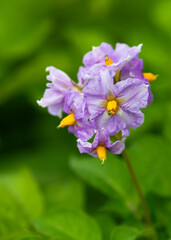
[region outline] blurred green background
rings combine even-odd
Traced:
[[[171,206],[170,202],[171,194],[171,97],[171,1],[147,0],[140,1],[98,0],[50,0],[46,1],[34,0],[1,0],[0,5],[0,117],[0,229],[0,239],[14,239],[22,233],[29,233],[28,220],[38,218],[51,209],[59,207],[82,209],[95,218],[102,229],[104,240],[108,239],[109,233],[114,226],[126,219],[126,222],[134,222],[128,210],[122,211],[123,207],[120,202],[115,199],[115,204],[109,202],[106,194],[112,198],[111,190],[101,185],[106,176],[99,177],[98,172],[94,173],[93,168],[103,171],[99,166],[99,161],[94,159],[80,164],[82,156],[77,150],[75,137],[68,133],[66,129],[57,130],[56,127],[59,123],[59,119],[48,114],[47,109],[40,108],[36,103],[42,96],[45,90],[46,76],[45,67],[54,66],[66,72],[76,82],[78,69],[82,62],[83,55],[93,47],[100,45],[102,41],[110,43],[114,47],[117,42],[126,43],[131,46],[143,43],[142,51],[139,56],[144,60],[144,72],[151,72],[159,75],[158,79],[150,84],[155,100],[145,111],[145,123],[139,129],[132,131],[127,143],[135,167],[138,173],[149,203],[152,208],[152,214],[160,233],[160,239],[168,239],[171,233]],[[118,178],[117,172],[113,183],[121,178],[122,166],[118,165]],[[110,164],[114,164],[109,160],[104,167],[107,176],[109,176]],[[127,187],[130,192],[128,180],[126,185],[118,183],[121,188]],[[103,229],[103,221],[107,222],[107,227]],[[116,159],[117,163],[113,167],[117,166],[120,160]],[[162,206],[161,212],[156,211]],[[78,165],[75,156],[79,158]],[[108,214],[108,211],[115,215]],[[96,182],[100,178],[100,183]]]

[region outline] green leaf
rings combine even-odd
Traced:
[[[1,172],[0,177],[0,185],[5,187],[8,192],[12,195],[15,200],[21,207],[21,211],[24,211],[26,215],[30,218],[33,218],[38,217],[42,214],[44,206],[42,196],[38,186],[37,183],[29,170],[25,168],[20,168],[22,169],[15,169],[12,171]]]
[[[4,187],[0,185],[0,228],[0,235],[1,237],[8,234],[14,233],[21,232],[26,228],[27,222],[25,214],[21,210],[20,205],[16,203],[13,197],[8,191],[4,185]],[[17,218],[17,222],[16,220]]]
[[[104,204],[101,208],[101,211],[107,212],[115,214],[115,216],[118,216],[124,218],[122,219],[126,218],[126,215],[127,217],[130,213],[129,209],[125,206],[123,202],[118,198],[119,199],[114,199],[110,200]]]
[[[102,233],[103,238],[101,239],[107,240],[105,239],[110,239],[110,236],[113,229],[116,225],[116,224],[113,219],[113,217],[108,214],[106,214],[100,213],[96,215],[95,218],[99,225],[102,232]]]
[[[117,227],[113,230],[111,237],[111,240],[133,240],[137,239],[138,235],[139,237],[140,231],[135,228],[127,226],[119,226]]]
[[[130,157],[133,167],[140,182],[140,184],[144,192],[147,193],[151,191],[163,196],[171,196],[171,173],[170,175],[171,170],[170,157],[168,150],[165,143],[161,137],[160,138],[152,135],[145,135],[145,137],[140,138],[135,142],[131,146],[128,152],[129,152]]]
[[[131,180],[125,165],[124,162],[115,155],[109,153],[106,161],[103,167],[101,165],[97,158],[88,157],[76,158],[76,157],[71,159],[71,168],[80,176],[90,184],[94,187],[105,193],[109,196],[115,199],[116,198],[120,197],[129,208],[134,208],[137,200],[134,188],[132,184]]]
[[[75,179],[70,177],[69,179],[69,177],[62,180],[63,181],[60,180],[51,182],[47,182],[47,184],[44,184],[43,189],[44,194],[47,208],[50,208],[58,206],[59,207],[65,207],[65,206],[80,209],[84,206],[84,195],[85,197],[84,189],[84,185],[79,181]]]
[[[42,233],[48,236],[58,238],[64,240],[95,240],[101,240],[101,233],[96,223],[92,218],[81,212],[74,210],[58,209],[60,210],[55,210],[42,218],[38,219],[39,220],[34,221],[34,225],[37,230]]]

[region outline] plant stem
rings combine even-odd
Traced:
[[[146,220],[147,225],[152,228],[153,234],[153,239],[156,240],[157,240],[157,236],[153,226],[150,214],[147,203],[142,191],[136,175],[132,165],[126,149],[124,149],[122,153],[122,156],[127,166],[128,170],[130,174],[134,185],[140,201],[144,214],[144,216]]]

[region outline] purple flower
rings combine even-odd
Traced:
[[[83,59],[83,63],[85,66],[86,67],[90,67],[95,64],[100,63],[101,63],[105,64],[105,57],[107,54],[109,58],[113,59],[114,57],[114,50],[112,46],[111,45],[104,42],[99,46],[97,47],[93,47],[93,50],[89,52],[86,54],[85,55]]]
[[[141,80],[146,84],[149,85],[149,89],[148,106],[152,102],[153,96],[150,89],[150,85],[148,80],[144,77],[142,72],[143,66],[143,60],[138,58],[138,54],[141,50],[142,43],[136,47],[129,47],[128,45],[119,43],[116,44],[116,49],[114,50],[111,45],[106,43],[102,43],[99,47],[93,47],[93,50],[87,53],[83,58],[83,62],[86,67],[80,67],[78,74],[79,86],[84,87],[88,83],[90,79],[94,79],[99,73],[101,69],[105,67],[109,70],[112,77],[115,76],[114,80],[115,82],[125,80],[129,78],[137,78]]]
[[[137,78],[141,80],[147,85],[149,86],[148,91],[149,91],[148,104],[148,105],[152,102],[153,98],[153,96],[151,92],[151,87],[149,82],[144,76],[142,72],[143,68],[143,61],[141,58],[140,60],[138,56],[135,56],[132,60],[125,65],[121,72],[120,77],[120,81],[125,80],[129,78]]]
[[[143,62],[137,55],[141,50],[142,43],[136,47],[129,47],[128,45],[124,44],[117,43],[116,45],[116,49],[114,50],[111,45],[110,45],[106,43],[102,43],[99,47],[93,47],[92,51],[87,53],[84,57],[83,62],[85,65],[85,69],[84,67],[80,67],[78,74],[78,78],[80,86],[84,87],[90,79],[94,79],[99,73],[101,69],[105,67],[106,68],[111,71],[110,72],[112,77],[114,77],[115,82],[121,81],[130,78],[137,78],[142,80],[143,81],[145,80],[142,73],[143,66]]]
[[[60,124],[59,127],[62,127],[69,126],[69,132],[75,133],[74,134],[75,136],[85,141],[91,138],[95,132],[95,129],[94,129],[92,124],[88,121],[88,113],[86,107],[86,102],[83,93],[79,93],[70,89],[66,92],[64,107],[63,111],[69,115],[63,119]]]
[[[136,128],[143,124],[144,120],[144,116],[139,108],[145,108],[148,103],[148,95],[149,97],[148,86],[144,82],[138,79],[133,79],[129,78],[126,80],[118,82],[115,84],[113,84],[113,80],[108,69],[105,68],[100,71],[100,76],[94,80],[88,82],[82,92],[85,94],[86,98],[88,111],[90,115],[90,121],[95,123],[97,129],[104,127],[111,136],[122,130],[123,136],[127,136],[129,133],[128,128]]]
[[[85,66],[86,67],[90,67],[94,65],[95,64],[100,63],[107,66],[115,71],[120,70],[130,61],[141,51],[141,48],[142,44],[138,45],[139,46],[129,47],[128,45],[124,44],[117,43],[116,45],[116,49],[114,50],[111,45],[108,44],[103,42],[99,47],[93,47],[93,50],[89,52],[85,55],[83,59],[83,63]]]
[[[72,81],[68,76],[67,74],[66,74],[62,71],[51,66],[51,67],[46,68],[46,71],[48,71],[51,73],[47,76],[47,80],[51,81],[51,83],[47,83],[47,85],[48,89],[46,89],[42,99],[39,101],[37,101],[38,104],[44,108],[44,107],[48,107],[48,110],[50,114],[55,115],[61,117],[64,104],[64,101],[67,89],[70,88],[76,91],[78,91],[78,89],[74,86]]]
[[[104,128],[100,128],[102,129],[98,130],[94,139],[93,143],[83,141],[80,139],[77,140],[77,145],[81,153],[87,153],[99,158],[102,162],[103,164],[105,159],[106,161],[106,150],[113,153],[114,154],[119,154],[124,150],[125,146],[125,138],[124,138],[121,140],[116,141],[113,143],[111,143],[109,136],[107,132]]]

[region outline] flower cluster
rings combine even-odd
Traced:
[[[144,120],[144,116],[140,109],[145,108],[152,102],[153,97],[150,88],[150,82],[157,78],[151,73],[142,73],[143,65],[143,61],[138,56],[141,50],[142,45],[131,47],[125,44],[117,43],[115,50],[108,43],[103,43],[99,46],[94,48],[84,56],[83,61],[84,67],[80,67],[78,73],[78,84],[73,81],[63,72],[53,67],[48,67],[46,70],[50,73],[46,78],[51,82],[47,84],[47,88],[42,99],[37,103],[43,107],[47,107],[50,114],[55,115],[61,118],[63,111],[68,115],[60,121],[58,128],[69,126],[69,132],[71,132],[78,138],[77,145],[81,153],[88,153],[94,156],[98,156],[103,164],[106,159],[106,152],[109,151],[115,154],[119,154],[125,149],[125,137],[129,136],[129,128],[136,128],[143,124]],[[115,137],[116,141],[112,141],[111,135]],[[122,138],[116,137],[119,132]]]

